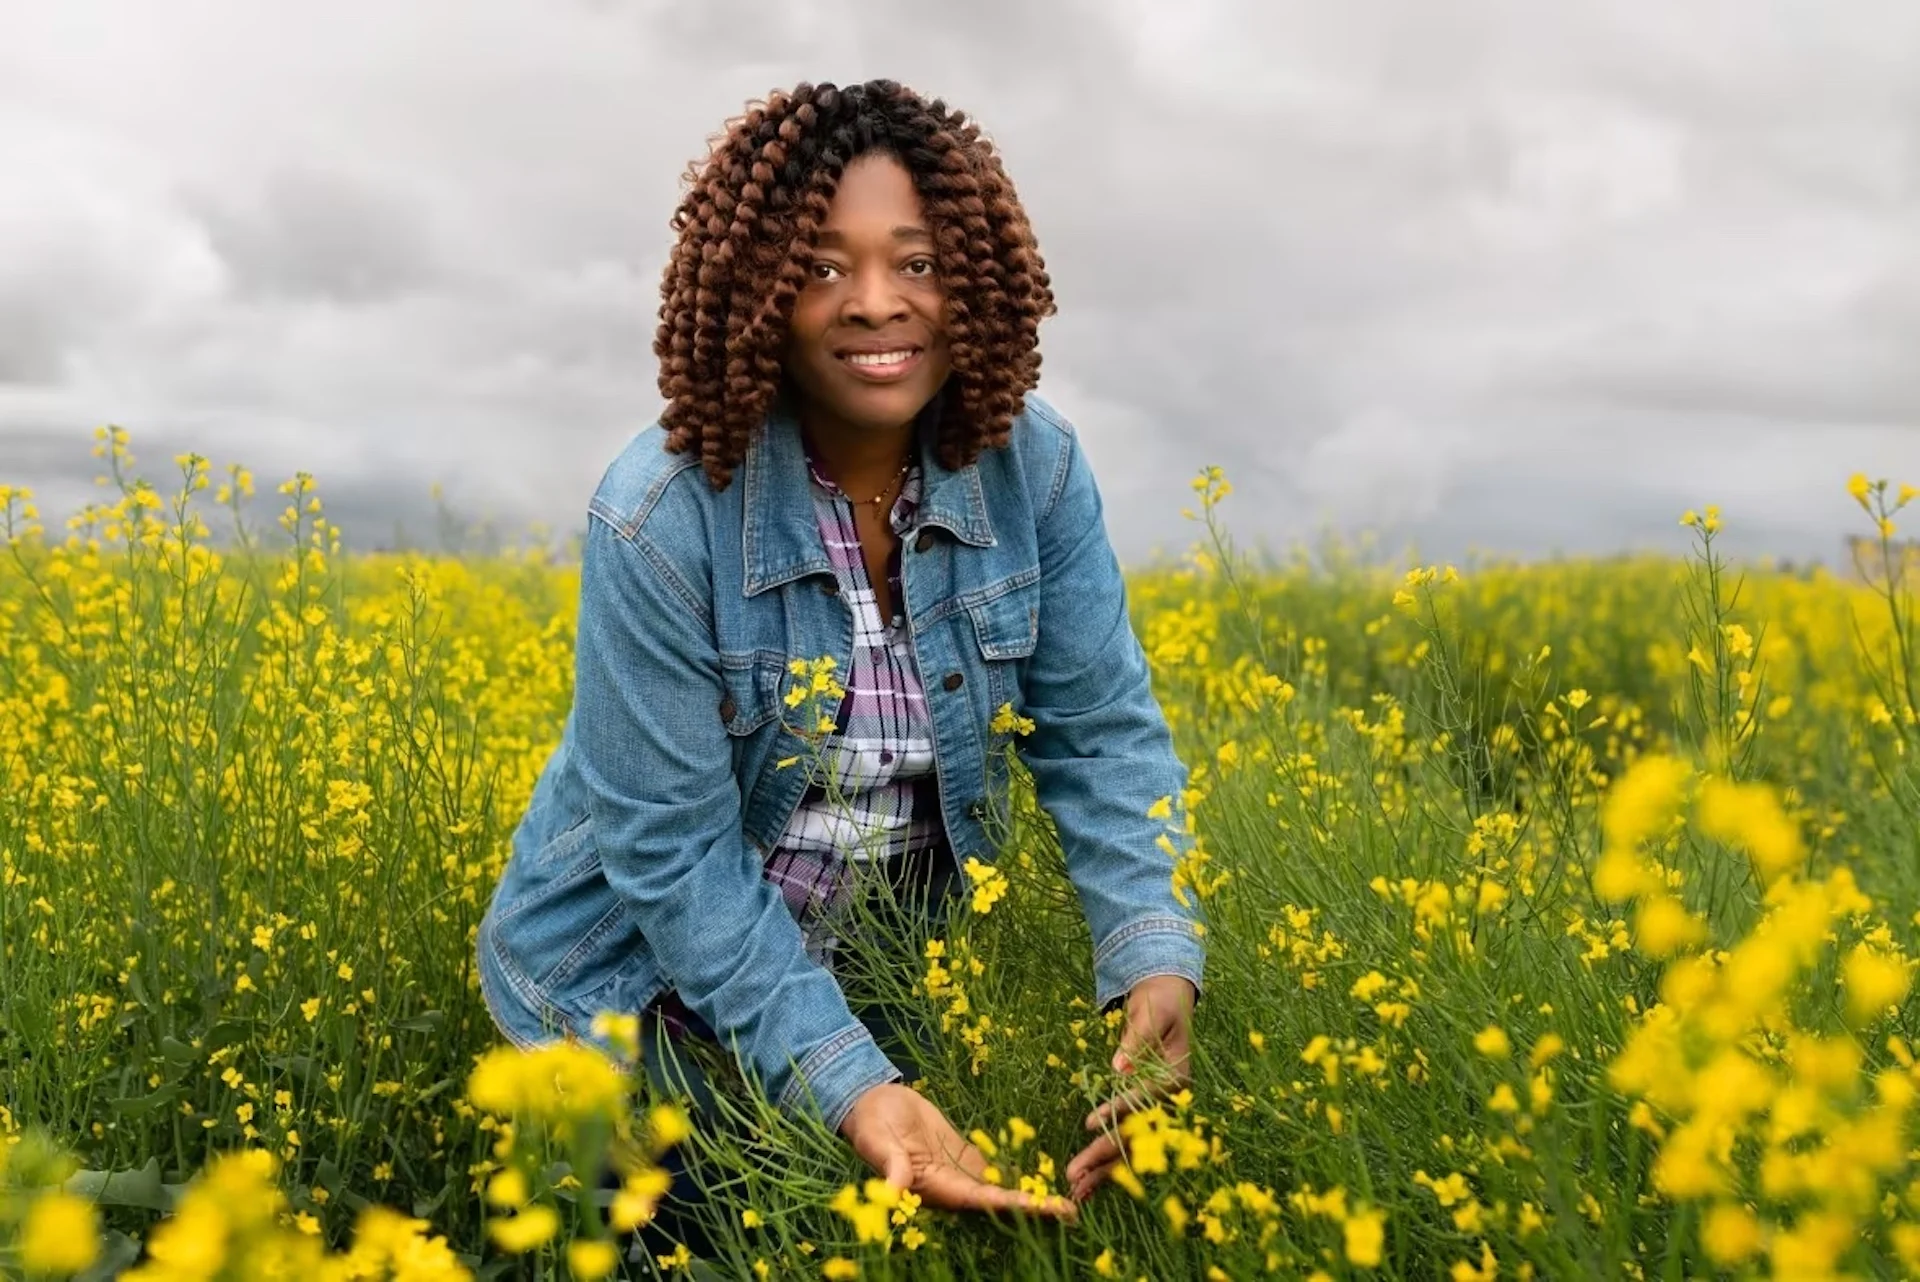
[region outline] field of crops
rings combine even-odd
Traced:
[[[1198,852],[1169,873],[1206,911],[1210,953],[1190,1087],[1126,1122],[1130,1166],[1067,1226],[937,1212],[872,1183],[841,1140],[756,1109],[696,1130],[590,1048],[502,1053],[473,977],[473,933],[569,699],[575,571],[547,555],[344,555],[308,477],[249,504],[250,478],[188,457],[149,487],[115,431],[99,445],[111,499],[69,529],[40,530],[31,495],[0,485],[0,1275],[169,1279],[693,1276],[796,1278],[1505,1278],[1900,1275],[1920,1271],[1910,980],[1920,902],[1920,740],[1911,606],[1902,583],[1740,568],[1739,514],[1677,513],[1670,558],[1397,568],[1324,551],[1280,563],[1236,551],[1228,484],[1214,471],[1196,477],[1192,553],[1130,578],[1137,624],[1192,781]],[[1113,1093],[1114,1024],[1091,1012],[1089,948],[1045,817],[1023,796],[1002,855],[946,939],[904,941],[874,976],[926,1012],[945,1055],[922,1085],[1012,1185],[1057,1191],[1089,1106]],[[672,1146],[719,1192],[704,1264],[643,1232]],[[1865,535],[1890,550],[1907,492],[1854,478]]]

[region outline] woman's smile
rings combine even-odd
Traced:
[[[844,351],[838,354],[840,362],[854,377],[871,382],[891,382],[905,377],[915,369],[924,357],[924,347],[903,345],[880,350],[865,349]]]

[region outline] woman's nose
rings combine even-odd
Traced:
[[[845,321],[877,327],[904,317],[907,312],[905,298],[896,285],[890,272],[876,270],[856,273],[850,282],[843,314]]]

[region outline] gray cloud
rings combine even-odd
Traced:
[[[1268,543],[1365,526],[1439,552],[1676,546],[1679,508],[1720,501],[1744,551],[1832,554],[1850,518],[1840,484],[1852,469],[1920,479],[1920,245],[1920,10],[1888,3],[1624,5],[1210,0],[856,6],[845,0],[785,4],[500,0],[275,5],[0,2],[0,166],[17,180],[0,189],[0,477],[78,501],[90,492],[89,430],[107,420],[129,426],[144,459],[190,448],[273,477],[310,469],[359,543],[429,523],[428,486],[440,481],[464,511],[571,527],[604,463],[658,410],[650,346],[669,217],[683,167],[746,100],[795,81],[891,75],[974,111],[1001,145],[1042,238],[1063,310],[1044,333],[1044,391],[1080,422],[1124,557],[1185,543],[1186,478],[1205,462],[1231,469],[1235,531]]]

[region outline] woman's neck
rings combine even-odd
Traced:
[[[892,430],[856,429],[829,417],[810,415],[803,410],[800,417],[801,429],[822,469],[840,488],[853,495],[876,490],[892,481],[909,458],[915,437],[915,421],[910,421]]]

